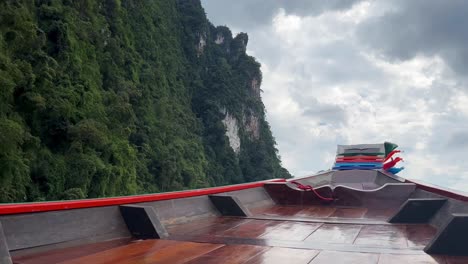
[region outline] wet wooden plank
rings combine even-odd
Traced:
[[[446,264],[464,264],[468,263],[468,256],[445,256]]]
[[[195,235],[200,234],[221,235],[226,231],[229,230],[234,229],[240,226],[248,223],[252,221],[253,220],[248,219],[232,218],[228,218],[223,221],[217,224],[209,226],[202,228],[196,228],[190,233]]]
[[[435,235],[437,231],[434,227],[424,224],[426,225],[410,225],[406,226],[406,234],[408,245],[408,247],[421,247],[421,248],[427,245],[432,239]]]
[[[165,264],[169,263],[174,264],[179,264],[186,263],[198,257],[202,256],[219,248],[224,247],[224,245],[220,244],[197,243],[189,242],[182,242],[167,247],[161,250],[148,252],[131,258],[123,259],[117,262],[120,264]],[[92,263],[101,264],[96,262],[90,262]]]
[[[261,253],[255,257],[246,262],[246,264],[282,264],[286,263],[291,264],[306,264],[310,262],[320,251],[314,250],[306,250],[302,249],[284,248],[274,247],[269,250]]]
[[[173,237],[170,239],[185,241],[191,241],[203,243],[211,243],[231,245],[247,245],[266,246],[290,248],[337,251],[358,252],[378,253],[399,254],[424,254],[421,249],[390,247],[386,245],[357,245],[350,243],[346,244],[342,243],[336,243],[328,242],[326,236],[323,241],[313,240],[296,241],[292,240],[281,240],[269,239],[269,240],[254,238],[231,237],[213,236],[205,235],[203,236],[195,236],[191,237],[185,236],[177,237]]]
[[[396,213],[394,212],[398,209],[369,209],[363,217],[365,218],[372,219],[387,220],[392,216]]]
[[[284,248],[274,247],[269,250],[259,254],[255,257],[246,262],[246,264],[282,264],[286,263],[291,264],[307,264],[320,252],[316,250],[312,250],[289,248]]]
[[[334,224],[324,224],[318,229],[305,239],[305,241],[312,241],[320,243],[339,243],[352,244],[362,227],[361,225],[356,225]]]
[[[125,239],[119,239],[97,243],[83,245],[60,249],[48,250],[50,251],[23,256],[13,257],[14,263],[29,264],[45,264],[56,263],[97,253],[103,251],[127,245],[132,241],[129,237]]]
[[[259,213],[263,215],[278,216],[293,216],[295,215],[302,210],[303,210],[303,207],[299,206],[276,206],[269,208]]]
[[[278,206],[276,205],[271,205],[269,206],[253,208],[250,208],[250,213],[251,211],[252,215],[260,215],[264,213],[274,209],[274,208]]]
[[[314,223],[335,224],[340,224],[363,225],[393,225],[383,220],[372,219],[362,218],[336,218],[332,217],[326,218],[317,218],[290,216],[262,216],[256,215],[258,216],[248,217],[248,219],[265,220],[285,221],[294,222]]]
[[[219,230],[225,230],[250,221],[250,220],[243,219],[239,218],[234,218],[218,217],[214,218],[204,219],[183,224],[174,225],[166,227],[170,235],[185,234],[196,234],[209,233],[214,234],[214,232],[219,232]]]
[[[379,254],[367,253],[346,252],[332,251],[322,251],[309,263],[314,264],[329,264],[333,263],[348,264],[378,264]]]
[[[339,208],[328,206],[312,205],[310,206],[275,206],[267,208],[256,209],[252,211],[254,216],[258,216],[262,215],[267,216],[303,217],[318,218],[326,218],[330,217],[339,218],[359,218],[381,220],[386,220],[393,215],[396,209],[378,209],[356,208]]]
[[[247,222],[229,229],[218,235],[234,237],[255,238],[259,237],[264,234],[272,230],[282,223],[281,221],[274,221],[256,220],[252,220]]]
[[[323,218],[331,216],[335,211],[337,209],[333,207],[317,206],[311,206],[307,208],[306,208],[295,214],[295,216],[312,217],[319,218]]]
[[[378,264],[400,264],[404,263],[419,264],[444,264],[446,263],[444,258],[440,256],[420,255],[406,255],[386,254],[381,254],[379,260]]]
[[[328,217],[333,217],[352,218],[363,218],[363,217],[367,212],[368,209],[366,208],[336,208],[335,212]]]
[[[216,236],[224,236],[226,232],[230,234],[236,230],[240,229],[240,236],[242,236],[242,232],[241,231],[245,229],[240,227],[240,226],[244,225],[248,225],[245,227],[247,227],[255,224],[247,224],[252,221],[250,220],[243,220],[243,221],[236,223],[233,222],[229,224],[216,226],[212,226],[212,227],[201,230],[200,231],[195,233],[196,234],[206,234]]]
[[[311,223],[289,222],[283,222],[270,231],[267,232],[259,237],[262,239],[267,239],[290,240],[294,240],[301,241],[308,237],[308,236],[322,225],[321,223]]]
[[[377,245],[381,246],[407,248],[406,233],[406,226],[393,226],[389,225],[383,226],[373,225],[375,226],[364,226],[353,244],[360,245]]]
[[[167,225],[166,228],[168,232],[170,235],[177,234],[187,234],[199,229],[218,224],[219,222],[223,221],[224,218],[216,217],[209,217],[211,218],[202,219],[195,221],[186,223],[171,225]]]
[[[363,208],[337,208],[322,206],[305,207],[293,206],[276,206],[264,211],[278,214],[277,219],[250,219],[230,217],[210,218],[179,225],[170,226],[168,230],[172,234],[171,239],[179,241],[157,240],[141,241],[99,252],[90,252],[88,256],[78,255],[68,255],[73,259],[63,263],[95,263],[99,264],[110,263],[243,263],[304,263],[313,259],[311,263],[326,263],[330,252],[339,252],[334,260],[328,263],[355,263],[364,264],[377,262],[351,262],[360,260],[363,254],[369,257],[371,261],[380,254],[389,255],[396,254],[400,256],[394,260],[402,259],[400,263],[434,263],[420,250],[434,235],[435,229],[427,225],[388,225],[376,220],[376,216],[386,214],[386,211],[370,211]],[[451,258],[450,263],[447,256],[447,264],[468,263],[466,258]],[[345,222],[320,223],[327,219],[340,219]],[[392,261],[391,257],[386,256],[381,261]],[[42,263],[56,263],[60,261],[50,261]],[[313,222],[303,220],[307,218]],[[226,262],[226,258],[233,261]],[[244,250],[249,255],[244,255]]]
[[[393,215],[396,209],[378,209],[356,208],[339,208],[328,206],[313,205],[309,206],[275,206],[267,208],[258,209],[251,211],[256,215],[284,216],[299,217],[304,217],[321,218],[332,217],[355,218],[384,219],[387,219]]]
[[[60,263],[67,264],[93,263],[100,264],[111,264],[143,254],[149,253],[164,249],[170,246],[175,245],[182,243],[182,242],[167,240],[146,240],[135,242],[125,246],[115,248],[98,253],[79,258],[74,259],[66,261]]]
[[[190,264],[216,264],[223,263],[238,264],[245,263],[259,254],[266,251],[270,249],[270,247],[255,246],[249,245],[230,245],[217,249],[202,256],[200,256],[187,263]]]

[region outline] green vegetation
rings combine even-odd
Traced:
[[[248,36],[242,33],[234,38],[227,27],[214,27],[207,19],[199,1],[81,0],[3,0],[0,6],[0,202],[12,202],[86,198],[123,195],[195,188],[290,176],[281,165],[258,92],[252,89],[252,80],[261,81],[260,65],[244,52]],[[236,154],[230,146],[222,121],[226,111],[239,121],[240,152]],[[214,43],[220,36],[224,39],[222,43]]]

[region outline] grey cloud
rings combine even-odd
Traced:
[[[405,60],[412,58],[418,55],[424,55],[428,56],[439,55],[450,65],[453,70],[463,75],[467,74],[466,69],[468,65],[468,48],[466,44],[468,40],[468,17],[466,12],[468,9],[468,1],[462,0],[443,1],[435,0],[402,0],[393,2],[394,7],[383,15],[368,20],[358,29],[358,34],[361,41],[375,50],[382,52],[388,59]]]
[[[311,107],[305,108],[302,114],[319,120],[319,125],[326,125],[330,124],[335,126],[342,125],[347,122],[347,118],[346,113],[342,107],[334,105],[318,104],[313,104],[312,102]]]
[[[447,147],[451,149],[462,149],[466,151],[466,150],[468,147],[468,131],[466,130],[464,131],[458,131],[451,134],[447,141]]]
[[[456,0],[447,1],[423,0],[371,0],[370,14],[358,23],[340,20],[340,14],[328,14],[325,20],[312,18],[310,24],[301,23],[301,35],[291,35],[291,39],[275,34],[271,19],[282,8],[289,14],[315,16],[327,10],[345,10],[351,8],[356,1],[269,1],[249,0],[239,1],[217,0],[201,0],[209,18],[215,25],[227,25],[235,31],[246,31],[250,37],[248,50],[264,65],[263,95],[268,117],[284,163],[290,171],[298,176],[331,167],[336,144],[363,143],[358,141],[396,141],[406,152],[402,155],[407,161],[407,169],[401,175],[408,178],[419,177],[429,182],[446,186],[452,186],[461,180],[460,175],[468,169],[463,157],[468,147],[468,125],[466,113],[458,108],[456,97],[466,85],[463,76],[468,65],[468,18],[468,1]],[[421,83],[411,71],[415,70],[410,65],[408,73],[403,68],[388,68],[378,64],[366,55],[377,55],[380,62],[404,61],[419,55],[428,56],[439,55],[454,72],[437,63],[419,71],[425,76],[435,78],[429,83]],[[284,107],[291,105],[293,109],[275,110],[278,95],[284,96]],[[319,29],[327,29],[337,38],[321,39]],[[343,91],[345,96],[334,101],[337,89]],[[370,122],[368,128],[361,130],[359,121]],[[450,171],[433,170],[442,166]],[[347,98],[360,101],[343,102]]]
[[[289,63],[288,67],[294,74],[294,78],[295,86],[291,89],[310,89],[312,85],[314,89],[321,89],[318,87],[325,87],[339,84],[355,82],[356,81],[369,83],[370,82],[384,82],[386,77],[377,67],[366,59],[354,45],[344,40],[338,40],[330,43],[312,47],[302,52],[300,56],[306,60],[300,63]],[[292,58],[289,50],[282,50],[278,44],[280,40],[269,38],[252,38],[255,42],[252,46],[255,52],[255,56],[262,62],[273,68],[277,66],[281,63],[288,63]],[[307,87],[296,86],[300,83],[306,83]],[[361,92],[366,93],[364,87]],[[255,47],[262,47],[256,50]],[[352,65],[348,64],[352,61]]]
[[[431,130],[430,137],[427,141],[425,149],[425,152],[435,156],[437,159],[437,163],[446,166],[458,166],[466,171],[465,153],[468,148],[468,126],[466,125],[466,116],[456,112],[450,111],[449,113],[443,114],[434,118]],[[448,186],[449,184],[445,182],[451,178],[455,181],[457,179],[456,175],[452,176],[444,175],[446,178],[435,181],[431,179],[427,179],[434,183],[438,182],[443,185]],[[428,163],[428,167],[435,165]],[[425,132],[421,130],[421,134]]]
[[[307,54],[305,54],[309,61],[306,65],[305,71],[298,71],[305,76],[317,75],[321,77],[322,82],[328,84],[347,83],[351,81],[357,81],[366,80],[366,82],[380,80],[384,77],[381,71],[363,57],[355,46],[344,40],[338,40],[315,49],[311,49]],[[350,62],[354,63],[351,65],[348,63]]]
[[[209,15],[210,20],[215,24],[231,26],[243,30],[250,30],[253,28],[264,25],[270,22],[277,11],[282,8],[288,13],[300,15],[316,15],[328,10],[341,10],[350,8],[355,3],[362,0],[329,0],[325,1],[319,0],[275,0],[271,1],[257,0],[240,0],[236,1],[228,0],[202,0],[202,4],[205,10]]]
[[[288,13],[307,16],[319,14],[327,10],[346,10],[362,0],[334,0],[328,1],[304,0],[296,1],[278,0],[274,1],[246,0],[235,1],[223,0],[201,0],[209,19],[215,24],[225,24],[235,30],[244,31],[251,35],[248,48],[254,51],[254,56],[270,67],[275,67],[284,60],[291,59],[284,56],[290,53],[290,47],[282,46],[282,40],[277,38],[271,31],[271,20],[281,7]],[[341,39],[323,45],[311,47],[302,55],[309,60],[305,63],[297,63],[295,71],[303,77],[320,76],[324,82],[337,83],[348,81],[366,79],[377,79],[382,78],[381,72],[363,58],[355,46],[346,39]],[[352,67],[342,63],[350,61],[354,63]],[[310,36],[312,44],[318,36]]]
[[[303,94],[299,91],[293,91],[292,95],[295,100],[300,106],[301,109],[303,109],[302,114],[307,117],[316,121],[318,125],[331,125],[336,127],[341,126],[347,124],[348,120],[345,109],[338,105],[321,102],[315,98],[311,96],[307,96]]]

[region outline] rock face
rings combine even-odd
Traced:
[[[251,90],[254,96],[258,98],[260,98],[260,93],[261,91],[260,86],[260,82],[257,77],[254,77],[251,82]]]
[[[239,134],[239,124],[238,120],[225,109],[222,109],[221,113],[222,112],[225,116],[222,122],[226,130],[225,136],[226,135],[229,141],[230,146],[237,155],[240,152],[241,146],[241,140]],[[260,140],[260,118],[254,113],[249,112],[248,114],[242,116],[242,124],[243,128],[247,133],[249,140]]]
[[[254,140],[258,140],[260,137],[260,126],[259,117],[254,114],[249,114],[244,120],[244,125],[245,129],[249,134],[250,138]]]
[[[239,134],[239,128],[238,124],[237,119],[228,113],[226,111],[225,117],[222,121],[226,129],[226,135],[228,138],[230,147],[231,147],[236,154],[238,154],[240,150],[241,144]]]
[[[192,102],[196,114],[204,123],[204,141],[209,143],[205,147],[211,168],[207,173],[220,184],[227,181],[232,182],[254,181],[270,177],[285,178],[291,177],[286,169],[282,168],[275,141],[265,117],[265,110],[261,97],[261,89],[262,75],[259,64],[254,57],[249,56],[246,52],[248,43],[248,35],[242,32],[234,36],[228,28],[224,26],[215,27],[209,23],[194,24],[192,20],[188,20],[184,27],[191,28],[195,32],[206,32],[201,35],[197,33],[184,41],[188,47],[192,68],[195,72],[191,84],[194,92]],[[214,175],[224,175],[223,179],[217,179]],[[188,4],[187,1],[180,0],[180,3]]]
[[[216,45],[217,43],[218,45],[223,43],[224,41],[224,36],[222,34],[218,34],[216,39],[215,41]]]
[[[197,45],[197,55],[198,57],[203,54],[204,49],[206,45],[206,38],[204,33],[203,33],[199,35],[199,41]]]

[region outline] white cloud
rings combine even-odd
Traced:
[[[364,55],[375,65],[390,77],[394,78],[399,82],[395,84],[400,87],[410,86],[417,89],[429,89],[433,81],[440,78],[446,68],[443,61],[440,57],[436,57],[430,58],[419,56],[406,61],[398,62],[390,62],[372,55]]]
[[[451,97],[449,105],[449,109],[456,112],[459,112],[464,115],[468,117],[468,95],[460,91],[459,91],[455,93]]]
[[[361,26],[383,18],[390,9],[393,13],[400,7],[386,1],[362,1],[347,9],[325,10],[320,13],[303,14],[293,13],[281,8],[277,9],[269,24],[256,27],[240,29],[249,33],[249,50],[262,63],[263,79],[263,100],[266,106],[268,120],[271,125],[285,167],[298,177],[332,167],[337,144],[377,143],[387,141],[396,142],[406,151],[403,155],[406,169],[401,175],[408,178],[416,178],[453,188],[468,188],[466,184],[460,185],[468,179],[468,166],[459,153],[468,149],[468,95],[465,82],[451,68],[445,57],[436,53],[422,53],[403,59],[390,59],[377,48],[371,49],[361,43],[359,34],[363,34]]]

